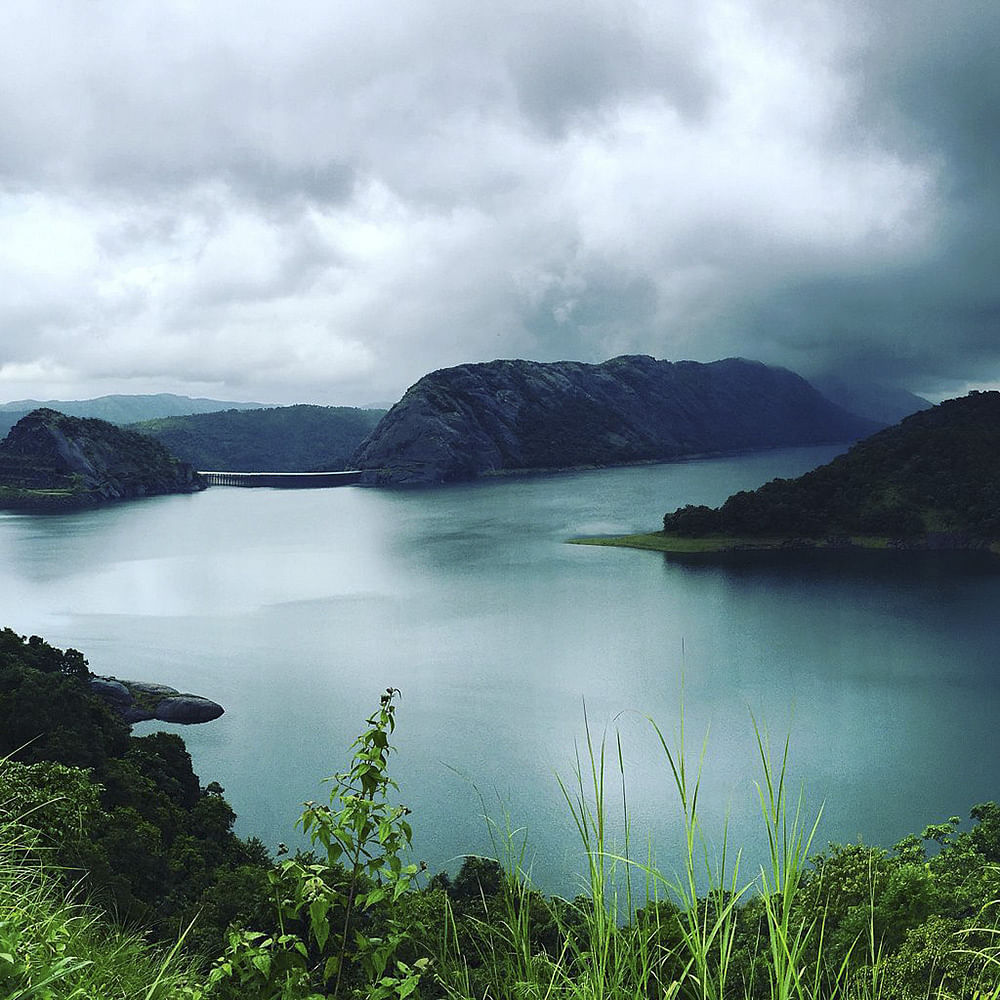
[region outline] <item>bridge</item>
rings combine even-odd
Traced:
[[[360,470],[335,472],[242,472],[220,471],[198,471],[210,486],[252,487],[265,487],[285,489],[325,488],[355,484],[360,481],[362,474]]]

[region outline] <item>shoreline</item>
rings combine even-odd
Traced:
[[[901,539],[884,536],[856,536],[815,539],[787,537],[713,536],[683,536],[655,531],[627,535],[579,537],[567,539],[568,544],[626,548],[657,552],[678,556],[705,555],[727,555],[740,553],[881,551],[886,552],[977,552],[1000,557],[1000,541],[984,541],[957,537],[943,533],[914,539]]]

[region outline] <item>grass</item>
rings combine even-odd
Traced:
[[[904,986],[880,935],[875,872],[860,873],[871,905],[867,919],[846,951],[833,949],[826,909],[802,904],[819,817],[804,814],[802,797],[790,792],[788,741],[774,754],[766,730],[753,723],[761,771],[757,786],[765,860],[757,871],[743,872],[739,853],[730,851],[724,830],[719,851],[712,852],[698,816],[703,752],[694,765],[685,750],[683,719],[675,746],[653,722],[683,821],[680,870],[666,873],[651,860],[634,858],[620,736],[595,742],[587,725],[585,746],[571,781],[559,783],[588,862],[587,892],[569,904],[556,905],[533,893],[520,863],[507,870],[508,886],[483,925],[504,930],[492,936],[486,979],[471,980],[467,961],[453,965],[454,954],[436,956],[437,980],[451,1000],[725,1000],[1000,1000],[1000,924],[991,905],[974,931],[986,944],[977,949],[968,945],[969,930],[943,938],[943,953],[968,959],[960,978],[925,983],[924,988]],[[546,953],[530,941],[530,907],[542,907],[559,928],[560,947]],[[622,829],[621,843],[611,843],[610,827]]]
[[[74,892],[65,889],[65,873],[48,866],[37,833],[10,816],[0,820],[0,995],[6,1000],[167,1000],[200,1000],[202,993],[193,961],[180,956],[183,938],[168,952],[150,946],[140,931],[119,927],[104,912],[75,898]]]
[[[852,536],[847,540],[830,541],[823,539],[798,539],[783,537],[722,536],[704,536],[688,537],[657,531],[653,532],[615,536],[597,536],[574,538],[567,540],[572,544],[630,548],[663,552],[670,554],[704,554],[752,551],[805,551],[813,549],[832,550],[847,548],[874,550],[883,550],[891,547],[891,539],[883,536]]]

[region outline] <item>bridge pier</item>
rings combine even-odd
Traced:
[[[198,471],[210,486],[225,486],[249,488],[262,487],[285,489],[326,488],[356,484],[360,481],[362,473],[359,469],[337,472],[243,472],[221,471]]]

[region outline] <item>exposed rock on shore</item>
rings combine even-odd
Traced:
[[[193,724],[211,721],[224,714],[224,708],[213,701],[196,695],[181,693],[176,689],[165,685],[127,680],[121,680],[113,677],[93,676],[90,681],[91,691],[103,699],[129,724],[154,719],[166,722],[185,724]]]

